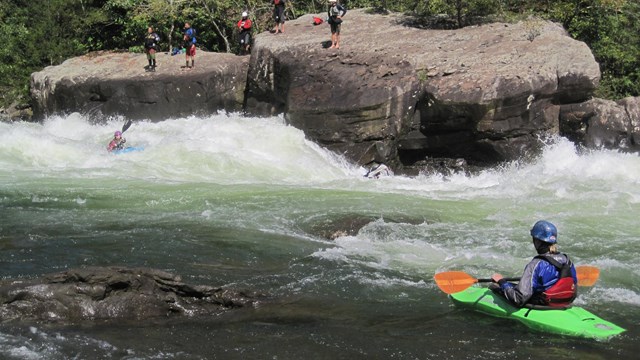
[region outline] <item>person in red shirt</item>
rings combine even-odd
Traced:
[[[251,39],[252,21],[248,18],[248,14],[246,11],[242,13],[242,19],[238,21],[237,26],[239,30],[240,54],[242,55],[250,53]]]
[[[126,143],[126,139],[122,137],[122,133],[121,131],[117,131],[114,133],[114,137],[110,142],[107,147],[107,150],[110,152],[114,150],[120,150],[124,149],[124,144]]]

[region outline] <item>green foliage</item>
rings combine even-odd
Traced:
[[[0,2],[0,35],[4,42],[0,50],[0,107],[19,99],[26,103],[30,74],[48,65],[56,65],[68,58],[99,50],[118,50],[141,51],[147,27],[152,26],[161,38],[161,51],[169,51],[171,47],[181,44],[184,23],[189,22],[197,31],[198,46],[208,51],[237,52],[236,25],[242,11],[249,11],[256,33],[273,28],[272,12],[273,6],[269,0],[245,0],[241,2],[226,0],[50,0],[44,1],[14,0]],[[523,20],[532,15],[561,23],[574,38],[587,43],[601,67],[602,78],[598,96],[613,99],[629,96],[640,96],[640,6],[637,0],[401,0],[392,2],[385,0],[340,0],[349,9],[369,7],[379,11],[387,10],[407,13],[421,19],[415,24],[452,28],[501,19]],[[328,5],[326,0],[289,0],[286,15],[290,18],[309,13],[325,13]],[[532,27],[531,38],[536,38],[535,27]]]
[[[638,71],[640,66],[640,6],[637,1],[617,0],[585,0],[572,2],[566,1],[551,2],[544,12],[547,18],[562,23],[573,37],[588,44],[601,68],[602,77],[597,96],[614,99],[630,96],[640,96],[640,79]]]

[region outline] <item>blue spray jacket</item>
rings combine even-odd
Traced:
[[[539,258],[534,258],[526,265],[518,285],[504,281],[500,281],[500,287],[505,297],[518,307],[521,307],[528,303],[534,295],[538,295],[545,291],[555,284],[558,280],[560,275],[559,270],[549,262]],[[569,260],[565,254],[546,254],[552,257],[561,264],[566,264]],[[572,263],[571,270],[571,274],[574,281],[577,285],[577,277],[575,268]]]

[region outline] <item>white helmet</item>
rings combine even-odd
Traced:
[[[244,11],[242,14],[242,16],[243,18],[248,16],[248,12]]]

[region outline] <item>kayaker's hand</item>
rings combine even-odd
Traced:
[[[493,274],[491,278],[493,282],[498,283],[499,283],[499,281],[503,279],[503,276],[501,274],[497,273],[496,273],[494,274]]]

